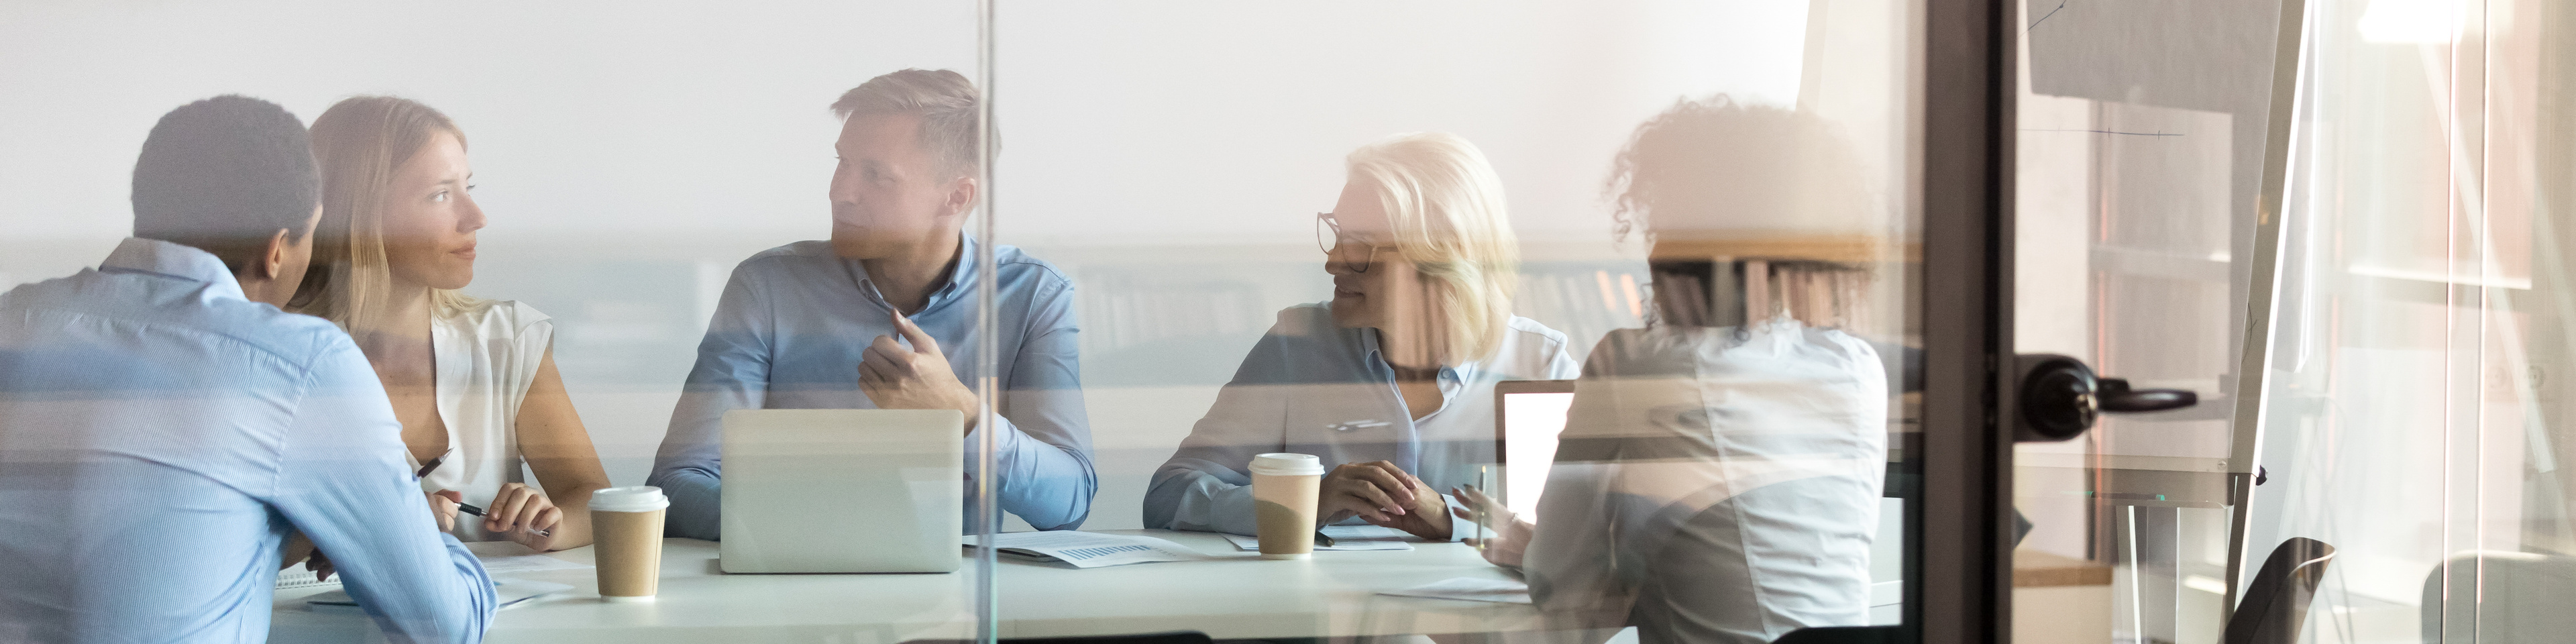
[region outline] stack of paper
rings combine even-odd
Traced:
[[[1069,563],[1081,569],[1137,563],[1176,561],[1199,559],[1202,555],[1179,544],[1155,537],[1116,535],[1071,531],[1044,531],[997,534],[994,541],[1000,554],[1036,561]],[[963,538],[969,547],[978,545],[978,535],[969,535]]]
[[[1410,535],[1396,529],[1373,525],[1333,525],[1323,527],[1320,532],[1334,541],[1332,546],[1317,544],[1314,549],[1318,551],[1407,550],[1413,549]],[[1258,551],[1259,539],[1253,536],[1227,534],[1225,538],[1241,551]]]

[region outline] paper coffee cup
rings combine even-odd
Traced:
[[[1303,559],[1310,557],[1314,543],[1320,480],[1325,471],[1317,456],[1291,453],[1270,453],[1255,456],[1250,468],[1253,482],[1257,528],[1261,556],[1265,559]]]
[[[667,498],[657,486],[632,486],[602,489],[594,493],[589,505],[594,535],[594,555],[599,591],[603,600],[611,602],[651,601],[657,592]]]

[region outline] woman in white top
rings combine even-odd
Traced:
[[[544,551],[590,544],[587,501],[609,482],[551,358],[552,326],[547,316],[519,302],[481,300],[457,292],[473,279],[476,231],[485,225],[485,216],[472,197],[464,134],[446,116],[418,102],[393,97],[359,96],[339,102],[313,121],[312,142],[324,185],[324,212],[311,271],[292,306],[346,328],[375,368],[390,397],[415,469],[427,465],[422,488],[486,510],[481,520],[442,521],[463,541],[511,540]],[[523,482],[523,461],[545,487],[542,493]]]
[[[1330,469],[1322,484],[1317,518],[1327,524],[1357,519],[1447,541],[1473,525],[1451,520],[1445,490],[1477,482],[1479,464],[1493,463],[1494,383],[1504,380],[1565,379],[1578,373],[1562,334],[1509,312],[1518,265],[1517,241],[1508,225],[1500,183],[1484,156],[1468,141],[1445,132],[1394,136],[1349,154],[1346,184],[1332,213],[1318,214],[1319,237],[1335,287],[1332,301],[1286,308],[1171,459],[1156,472],[1143,507],[1148,527],[1254,534],[1248,467],[1255,453],[1315,453]]]

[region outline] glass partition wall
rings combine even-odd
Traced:
[[[1092,568],[1003,557],[994,568],[1000,638],[1197,631],[1219,639],[1496,639],[1769,641],[1805,627],[1895,625],[1903,620],[1908,421],[1916,397],[1914,315],[1919,8],[1900,2],[1815,0],[1785,3],[1454,4],[1341,2],[1235,5],[1177,2],[989,2],[994,155],[982,258],[997,264],[991,338],[1078,333],[1080,401],[1099,489],[1081,526],[1098,552],[1171,548],[1188,561]],[[1013,313],[1055,297],[1070,306],[1065,321]],[[1007,415],[1023,373],[997,370]],[[1014,520],[1004,543],[1051,540]],[[1015,274],[1066,286],[1064,292],[1014,287]]]

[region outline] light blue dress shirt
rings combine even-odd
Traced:
[[[369,364],[347,335],[326,321],[249,301],[221,261],[202,250],[160,241],[127,238],[98,269],[19,287],[0,296],[0,572],[0,642],[258,642],[266,640],[281,541],[299,530],[331,557],[352,596],[395,642],[480,642],[495,608],[494,591],[481,565],[455,538],[439,532],[405,461],[398,423]]]
[[[721,417],[733,409],[874,409],[875,405],[857,386],[858,366],[868,345],[881,334],[900,337],[890,321],[893,310],[857,261],[838,257],[827,241],[803,241],[760,252],[738,265],[725,288],[658,454],[650,484],[662,487],[671,498],[667,526],[670,535],[711,540],[720,538]],[[995,253],[998,372],[997,422],[966,437],[966,473],[971,480],[982,431],[994,431],[998,472],[994,496],[1002,508],[1040,529],[1075,529],[1086,517],[1097,485],[1085,407],[1081,398],[1073,283],[1057,269],[1010,246],[996,246]],[[910,318],[936,341],[956,374],[972,388],[977,366],[976,239],[964,236],[958,264]],[[971,492],[965,501],[966,532],[976,532],[981,503]]]
[[[1565,352],[1566,336],[1525,317],[1511,317],[1492,356],[1443,368],[1437,377],[1442,406],[1419,420],[1411,417],[1381,350],[1378,329],[1337,327],[1328,302],[1288,307],[1243,360],[1236,375],[1169,460],[1156,471],[1143,506],[1146,527],[1253,534],[1256,529],[1248,466],[1256,453],[1287,452],[1317,455],[1325,467],[1385,460],[1413,474],[1444,495],[1452,487],[1480,485],[1480,466],[1495,463],[1494,387],[1501,380],[1573,379],[1581,367]],[[1472,522],[1452,521],[1452,540],[1474,534]]]

